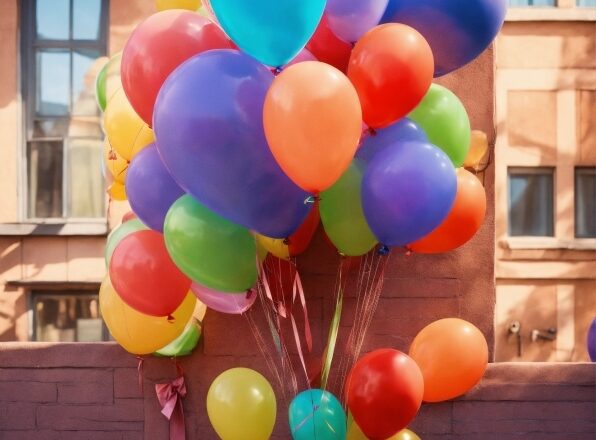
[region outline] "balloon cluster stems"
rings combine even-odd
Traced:
[[[304,204],[313,204],[320,201],[322,199],[318,196],[313,195],[308,197],[304,200]]]
[[[283,66],[279,66],[273,69],[273,71],[274,75],[276,76],[280,74],[283,70]]]
[[[382,256],[386,256],[390,254],[391,250],[388,245],[384,245],[380,246],[377,252],[378,252],[378,255]]]

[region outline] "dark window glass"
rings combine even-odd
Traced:
[[[100,313],[98,294],[85,292],[47,292],[33,291],[32,297],[34,320],[34,340],[49,342],[91,342],[107,340],[107,332],[103,324]]]
[[[553,170],[545,168],[521,168],[509,170],[509,236],[554,236],[553,215]]]
[[[63,207],[63,148],[62,141],[38,141],[40,142],[29,142],[28,161],[28,217],[33,218],[57,218],[62,217]]]
[[[576,169],[575,176],[575,235],[579,238],[596,238],[596,167],[581,167]]]

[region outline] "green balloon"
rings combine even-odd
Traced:
[[[180,336],[166,346],[154,353],[155,356],[162,357],[177,357],[190,355],[199,342],[201,335],[201,328],[199,324],[192,319]]]
[[[108,266],[113,253],[115,249],[119,242],[127,236],[134,232],[148,229],[141,221],[135,218],[135,219],[130,220],[123,223],[114,229],[108,236],[105,249],[105,256],[106,266]]]
[[[326,233],[341,254],[348,256],[358,256],[366,254],[378,243],[368,225],[363,212],[361,198],[361,188],[363,173],[363,166],[356,158],[337,182],[331,187],[322,193],[319,207],[322,222]]]
[[[248,290],[255,284],[257,277],[255,238],[248,230],[237,225],[212,212],[191,197],[187,195],[177,200],[170,209],[166,217],[164,228],[165,243],[171,257],[178,267],[191,279],[205,286],[224,292],[242,292]]]
[[[412,111],[408,117],[418,124],[426,133],[430,142],[443,150],[451,159],[455,167],[461,167],[468,153],[471,137],[470,121],[465,107],[456,95],[448,89],[437,84],[432,84],[429,90],[419,105]]]
[[[97,103],[102,112],[106,110],[105,109],[107,104],[106,93],[106,82],[107,70],[110,63],[106,63],[102,69],[101,69],[96,78],[95,87],[95,92]]]

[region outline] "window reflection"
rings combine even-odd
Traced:
[[[515,169],[509,171],[509,236],[554,236],[553,219],[553,177],[552,170],[546,169]]]
[[[69,114],[70,64],[70,53],[66,50],[51,49],[37,52],[37,102],[36,109],[38,115],[49,116],[61,116]]]
[[[99,38],[101,10],[101,0],[74,0],[73,5],[73,39],[80,40],[95,40]]]
[[[70,7],[69,0],[37,0],[36,7],[37,38],[51,40],[65,40],[69,39]]]

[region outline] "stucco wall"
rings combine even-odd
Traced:
[[[154,384],[174,379],[176,369],[171,359],[146,359],[144,366],[144,393],[140,393],[137,377],[137,360],[113,344],[13,344],[0,345],[0,440],[164,440],[168,438],[168,423],[162,415],[155,395]],[[521,364],[492,364],[478,387],[462,399],[441,404],[424,405],[412,428],[425,440],[592,440],[596,428],[594,419],[595,409],[596,364],[569,364],[562,368],[560,364]],[[187,438],[206,440],[217,438],[206,417],[205,398],[210,383],[222,370],[232,364],[260,369],[268,376],[266,367],[254,357],[236,356],[206,356],[199,353],[179,361],[185,372],[188,394],[184,402]],[[287,440],[289,436],[284,407],[280,403],[274,439]]]

